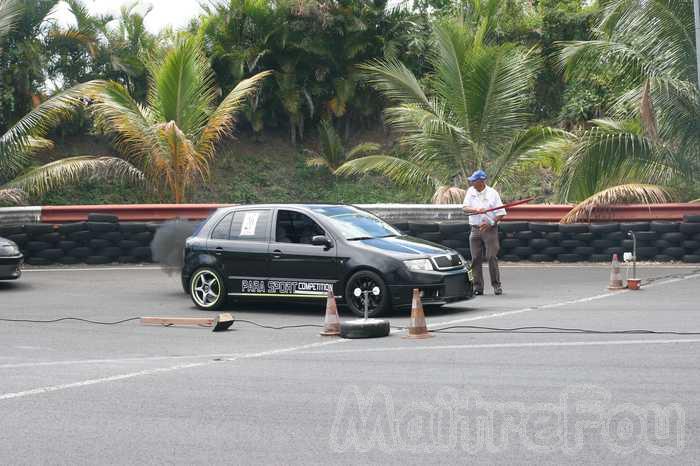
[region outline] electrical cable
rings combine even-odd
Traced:
[[[323,325],[315,324],[307,324],[291,325],[281,326],[277,327],[260,324],[252,321],[240,319],[235,319],[234,317],[234,322],[241,322],[246,323],[262,328],[275,330],[279,330],[295,328],[313,327],[318,328],[323,328]]]
[[[95,321],[87,319],[74,317],[64,317],[51,320],[43,320],[21,319],[16,319],[0,318],[0,321],[11,322],[38,323],[54,323],[64,321],[71,320],[101,325],[114,325],[141,319],[141,317],[133,317],[117,321],[104,322],[102,321]]]

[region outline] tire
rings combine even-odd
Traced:
[[[120,222],[118,216],[110,214],[94,213],[89,213],[87,217],[88,222],[97,222],[116,223]]]
[[[97,250],[103,249],[111,246],[113,244],[109,241],[104,239],[93,239],[89,241],[89,245],[92,249]]]
[[[121,256],[116,260],[120,263],[137,263],[138,261],[138,259],[136,257],[132,256]]]
[[[682,261],[686,263],[700,263],[700,255],[696,254],[688,254],[683,256],[682,257]]]
[[[554,257],[550,255],[544,254],[534,254],[529,257],[530,262],[531,261],[536,262],[550,262],[554,260]]]
[[[546,248],[541,252],[544,254],[552,256],[556,256],[565,252],[564,248],[560,246],[552,246],[547,248]]]
[[[86,226],[88,227],[88,230],[94,233],[106,233],[112,231],[118,231],[119,225],[115,223],[107,222],[86,222]]]
[[[64,251],[69,251],[79,247],[79,245],[76,241],[62,240],[64,241],[59,241],[57,244],[58,248],[62,249]]]
[[[673,244],[666,240],[656,240],[653,245],[662,250],[666,248],[674,246],[673,245]]]
[[[634,246],[634,241],[630,239],[626,239],[621,242],[621,246],[627,251],[632,251],[632,250]]]
[[[680,223],[679,226],[679,231],[687,235],[691,235],[693,234],[700,233],[700,223]]]
[[[652,221],[650,224],[650,230],[659,233],[675,232],[678,231],[679,227],[677,222]]]
[[[153,238],[153,234],[152,233],[147,231],[148,232],[135,233],[137,234],[130,235],[129,239],[136,241],[137,241],[142,245],[149,245]]]
[[[39,257],[30,257],[25,259],[25,262],[30,265],[37,266],[41,266],[50,265],[54,263],[54,262],[48,259],[43,258]]]
[[[26,244],[26,250],[33,252],[38,252],[43,250],[50,249],[52,245],[50,243],[39,241],[28,241]]]
[[[68,238],[73,241],[84,243],[86,243],[90,241],[94,237],[92,232],[90,231],[77,231],[79,232],[72,233],[68,235]]]
[[[129,234],[134,234],[149,231],[146,223],[136,222],[129,222],[125,223],[119,223],[119,229],[122,233]]]
[[[104,239],[111,242],[112,243],[116,244],[123,239],[123,235],[122,233],[117,231],[113,231],[113,232],[104,233],[99,235],[98,238],[103,239]]]
[[[37,252],[36,257],[47,259],[54,261],[61,257],[65,255],[63,250],[61,249],[49,248],[51,249],[45,249]]]
[[[680,244],[684,239],[685,241],[685,236],[683,233],[677,232],[671,232],[669,233],[665,233],[661,235],[661,239],[673,244]]]
[[[68,265],[72,265],[80,263],[80,259],[72,256],[62,256],[64,257],[60,257],[57,261],[61,264]]]
[[[683,221],[689,223],[700,223],[700,215],[690,214],[685,214],[683,217]]]
[[[607,239],[599,239],[593,241],[592,244],[593,247],[598,250],[604,250],[610,247],[616,246],[615,242]]]
[[[628,222],[624,223],[620,223],[620,230],[627,234],[628,231],[649,231],[650,227],[649,222]]]
[[[550,232],[552,233],[547,233],[545,234],[545,238],[555,243],[560,241],[564,238],[563,237],[562,233],[558,232]]]
[[[659,254],[659,255],[654,256],[653,260],[656,262],[670,262],[674,260],[674,258],[668,255],[663,254]]]
[[[440,232],[421,232],[416,235],[418,238],[435,243],[440,243],[442,240],[442,236]]]
[[[439,223],[439,230],[443,237],[451,237],[461,235],[467,235],[470,230],[470,225],[466,222],[459,222],[455,223]]]
[[[617,254],[620,259],[621,259],[624,252],[625,252],[624,248],[620,247],[610,247],[612,248],[607,248],[604,252],[608,257],[612,258],[613,254]]]
[[[10,240],[14,242],[21,247],[25,245],[29,239],[29,235],[25,233],[21,233],[17,234],[14,234],[3,236]]]
[[[536,232],[546,233],[553,232],[559,232],[559,225],[556,223],[549,223],[529,222],[529,230]]]
[[[36,237],[41,235],[54,232],[54,226],[50,224],[34,223],[24,224],[24,231],[32,237]]]
[[[8,237],[12,235],[17,235],[25,233],[25,231],[22,225],[6,225],[4,226],[0,225],[0,237]]]
[[[659,252],[658,248],[651,246],[638,246],[637,251],[637,260],[649,260],[656,256]]]
[[[499,230],[506,233],[512,233],[529,230],[529,222],[510,222],[506,221],[499,223]]]
[[[502,256],[502,260],[505,262],[518,262],[522,259],[518,256],[513,254],[507,254]]]
[[[619,231],[620,225],[619,223],[592,223],[589,227],[591,233],[602,235],[611,233]]]
[[[364,317],[364,307],[363,309],[364,298],[362,293],[359,297],[354,294],[358,288],[361,292],[367,290],[372,291],[375,287],[379,289],[379,295],[369,293],[368,312],[368,317],[375,317],[387,311],[390,307],[390,298],[387,286],[382,278],[377,274],[369,270],[361,270],[356,272],[348,278],[345,288],[345,300],[348,307],[353,314],[360,317]]]
[[[571,224],[559,224],[559,231],[563,233],[574,234],[585,233],[589,233],[589,224],[579,223],[573,223]]]
[[[135,256],[136,257],[140,259],[149,259],[150,261],[151,255],[151,251],[150,247],[142,246],[134,248],[129,255]]]
[[[651,242],[656,240],[658,235],[657,232],[653,231],[638,231],[640,232],[635,232],[635,235],[638,241]]]
[[[695,251],[699,249],[700,249],[700,242],[692,240],[685,240],[687,241],[683,241],[681,245],[685,250],[690,251]]]
[[[575,239],[584,243],[588,244],[592,241],[594,240],[595,235],[592,233],[579,233],[574,235],[574,239]]]
[[[506,238],[501,241],[501,247],[505,249],[512,249],[524,245],[523,241],[520,240],[515,238]]]
[[[528,246],[520,246],[515,248],[514,248],[511,253],[515,255],[516,255],[522,259],[526,259],[527,258],[534,253],[534,250]]]
[[[112,261],[109,257],[103,256],[89,256],[84,259],[84,263],[91,265],[101,265],[111,263]]]
[[[119,247],[125,250],[129,250],[129,251],[135,248],[140,246],[140,244],[138,241],[130,240],[120,240],[118,244]]]
[[[92,251],[90,248],[86,247],[78,247],[69,251],[70,255],[76,257],[80,259],[83,259],[91,255]]]
[[[515,233],[515,238],[526,241],[530,241],[537,238],[541,238],[541,234],[537,232],[535,232],[528,230],[524,230],[526,231],[522,231]]]
[[[583,260],[583,258],[576,254],[567,253],[563,254],[559,254],[556,259],[560,262],[570,263],[575,262],[579,262]]]
[[[700,241],[700,233],[696,234],[694,234],[691,238],[691,239],[696,241]]]
[[[54,244],[61,240],[62,235],[60,233],[56,232],[51,232],[53,233],[48,233],[41,235],[39,235],[36,239],[39,241],[41,241],[49,243]]]
[[[439,227],[437,223],[419,222],[409,222],[409,230],[412,234],[416,235],[419,233],[434,232],[439,232]]]
[[[195,271],[192,275],[189,285],[189,291],[190,297],[195,306],[204,311],[210,311],[221,308],[226,302],[226,285],[221,275],[214,269],[210,267],[204,267]]]
[[[64,235],[69,235],[81,231],[87,230],[86,222],[76,222],[72,223],[62,224],[58,226],[58,231]]]
[[[444,246],[453,249],[463,248],[467,248],[468,243],[467,243],[466,239],[464,240],[444,240],[440,243]]]
[[[540,251],[548,247],[552,246],[552,242],[550,240],[542,238],[535,238],[529,242],[529,245],[533,250]]]
[[[99,251],[98,255],[104,256],[108,257],[112,259],[115,259],[122,255],[122,249],[118,247],[114,246],[110,246],[103,249]]]
[[[684,254],[685,256],[685,251],[683,248],[679,247],[670,247],[663,250],[664,254],[672,257],[675,259],[680,259]]]
[[[624,232],[620,231],[614,231],[616,232],[607,233],[604,238],[611,241],[618,242],[624,239],[625,239],[626,235]]]
[[[601,254],[599,253],[597,254],[592,254],[589,259],[592,262],[610,262],[612,259],[612,257],[605,254]]]
[[[596,252],[595,248],[594,248],[590,246],[583,246],[575,248],[574,247],[573,253],[578,255],[587,257],[595,253]]]
[[[389,335],[390,331],[390,322],[385,320],[373,319],[357,319],[353,320],[340,321],[340,337],[348,339],[373,338],[385,337]]]
[[[573,249],[577,247],[585,246],[585,243],[582,242],[578,240],[562,240],[560,243],[561,246],[567,249]]]

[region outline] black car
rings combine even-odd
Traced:
[[[329,289],[357,315],[364,314],[364,300],[367,295],[369,316],[374,316],[393,308],[410,308],[413,288],[421,289],[423,305],[440,305],[472,297],[472,288],[464,258],[449,248],[403,234],[371,213],[348,205],[312,205],[248,205],[217,210],[186,242],[182,275],[182,286],[199,309],[211,310],[222,306],[227,298],[317,300],[325,299]]]
[[[21,275],[22,266],[24,257],[19,248],[13,241],[0,237],[0,280],[11,280],[18,279]]]

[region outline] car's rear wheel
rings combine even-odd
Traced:
[[[189,293],[194,303],[199,309],[206,310],[214,310],[219,308],[226,302],[226,289],[222,278],[218,272],[212,268],[207,267],[199,269],[191,276]]]
[[[380,315],[385,312],[390,308],[390,298],[387,287],[383,279],[377,274],[368,270],[363,270],[355,273],[348,279],[345,290],[346,302],[352,313],[360,317],[364,317],[365,301],[365,296],[367,297],[368,317],[374,317]]]

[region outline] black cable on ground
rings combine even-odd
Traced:
[[[101,325],[114,325],[136,320],[140,320],[142,317],[133,317],[117,321],[106,322],[100,321],[94,321],[92,320],[74,317],[65,317],[51,320],[49,320],[16,319],[0,318],[0,321],[11,322],[41,323],[54,323],[64,321],[71,320]]]
[[[486,327],[480,326],[465,326],[459,325],[436,329],[432,329],[428,332],[437,333],[508,333],[549,334],[553,333],[562,334],[627,334],[636,335],[643,334],[666,335],[700,335],[700,332],[659,331],[643,329],[621,330],[613,330],[609,331],[574,328],[549,327],[545,326],[532,326],[509,328]],[[455,331],[452,329],[471,329],[462,331]]]
[[[252,321],[240,319],[234,319],[234,323],[239,322],[247,323],[261,328],[277,330],[296,328],[312,327],[319,328],[323,328],[325,325],[315,324],[309,324],[291,325],[275,327],[276,326],[269,326],[257,323]]]

